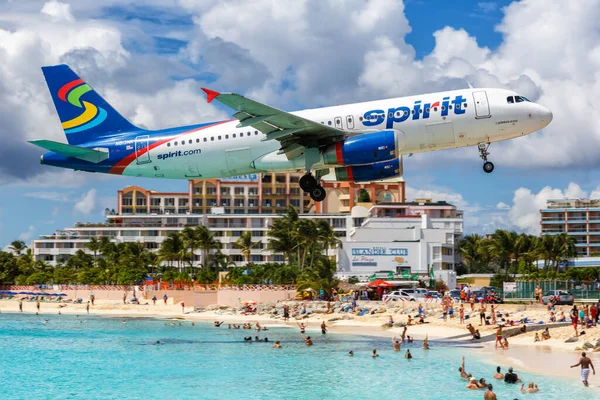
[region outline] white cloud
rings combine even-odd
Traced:
[[[36,229],[34,226],[30,225],[27,231],[19,234],[18,237],[19,240],[26,241],[30,240],[33,236],[36,230]]]
[[[74,21],[74,18],[71,12],[71,7],[69,4],[58,2],[60,1],[52,0],[44,4],[41,10],[42,13],[50,17],[53,22],[64,21]]]
[[[496,2],[478,2],[477,5],[478,9],[482,12],[486,14],[496,11],[498,6]]]
[[[504,203],[505,202],[499,202],[496,206],[497,209],[504,210],[510,209],[510,207],[509,205]]]
[[[71,197],[67,193],[63,193],[54,191],[46,192],[40,191],[42,192],[35,192],[25,193],[24,196],[44,200],[62,202],[67,202],[72,201]]]
[[[97,203],[97,193],[96,189],[90,189],[88,192],[81,196],[81,197],[75,204],[72,211],[76,214],[81,214],[85,216],[89,215],[96,209]]]
[[[521,230],[533,234],[539,234],[540,230],[540,210],[546,207],[546,201],[550,199],[575,198],[586,198],[587,194],[578,184],[571,182],[566,189],[553,188],[549,186],[544,187],[537,193],[533,193],[530,189],[522,187],[518,189],[514,192],[513,203],[510,207],[507,215],[510,222],[512,224]]]

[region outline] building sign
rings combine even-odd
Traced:
[[[393,257],[392,259],[378,260],[383,262],[381,266],[383,267],[396,269],[398,265],[404,264],[408,261],[404,257],[408,256],[408,249],[404,248],[369,247],[371,248],[352,248],[351,254],[352,258],[351,257],[352,266],[357,267],[378,267],[377,257]]]
[[[516,293],[516,282],[504,282],[503,285],[503,289],[504,293]]]
[[[226,178],[221,178],[220,181],[223,182],[255,182],[259,181],[260,177],[260,174],[250,174],[246,175],[234,176]]]
[[[352,248],[352,256],[408,256],[408,249],[404,248],[396,248],[376,247],[369,248]]]

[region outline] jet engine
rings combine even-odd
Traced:
[[[359,135],[350,137],[345,140],[329,146],[322,153],[322,157],[324,165],[364,165],[396,159],[398,151],[404,146],[404,136],[401,132],[394,130],[386,130],[377,132]]]
[[[366,182],[375,181],[403,175],[403,164],[402,157],[391,160],[365,165],[338,167],[334,168],[333,174],[326,175],[323,179],[328,180],[334,177],[334,181],[343,181]]]

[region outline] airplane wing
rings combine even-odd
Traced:
[[[295,158],[303,153],[305,148],[316,148],[343,140],[349,134],[342,130],[312,121],[263,104],[234,93],[220,93],[205,88],[201,88],[207,95],[207,99],[209,103],[214,99],[237,111],[233,116],[241,122],[236,127],[241,128],[250,126],[266,135],[263,141],[276,140],[280,142],[281,146],[279,154],[285,154],[289,160]]]

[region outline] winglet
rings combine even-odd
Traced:
[[[207,95],[207,102],[210,103],[218,96],[220,95],[220,93],[206,88],[201,88]]]

